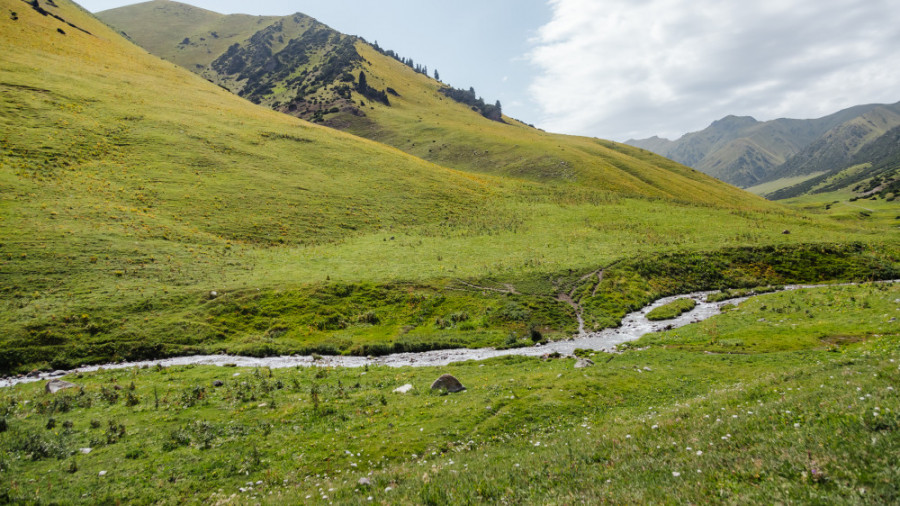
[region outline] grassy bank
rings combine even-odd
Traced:
[[[898,328],[883,315],[897,312],[900,287],[870,285],[764,295],[709,322],[646,338],[637,344],[644,349],[595,360],[597,367],[575,370],[570,359],[540,360],[514,357],[442,368],[287,370],[192,367],[95,372],[66,378],[84,388],[44,395],[41,384],[23,385],[0,391],[6,430],[1,433],[3,496],[11,500],[51,502],[61,500],[151,502],[290,502],[312,500],[395,503],[633,501],[769,500],[880,503],[896,501],[898,477],[889,462],[897,450],[898,399],[893,390],[900,382]],[[797,339],[785,345],[782,333],[758,332],[755,344],[737,355],[724,341],[742,338],[746,321],[769,320],[785,304],[803,307],[786,326]],[[427,390],[432,380],[442,373],[454,373],[469,389],[463,394],[443,395]],[[700,343],[693,337],[715,322],[721,339]],[[391,392],[407,382],[415,387],[408,395]],[[366,476],[371,486],[356,483]]]
[[[623,316],[663,296],[730,287],[900,278],[895,249],[858,244],[814,244],[644,256],[617,263],[605,269],[569,271],[527,276],[509,275],[471,280],[454,278],[402,283],[330,282],[274,288],[192,292],[113,301],[91,297],[59,306],[47,303],[44,296],[15,291],[7,304],[11,309],[0,324],[3,330],[0,372],[25,372],[35,369],[69,369],[81,364],[159,358],[176,355],[226,353],[259,356],[290,354],[381,355],[389,353],[463,347],[496,347],[530,345],[534,339],[562,339],[577,331],[575,307],[560,298],[565,296],[581,309],[589,330],[616,326]]]

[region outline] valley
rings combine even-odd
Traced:
[[[153,1],[93,15],[69,0],[0,0],[0,376],[43,375],[41,381],[0,388],[0,501],[31,503],[383,503],[387,504],[637,502],[894,502],[900,493],[897,469],[888,462],[897,449],[900,342],[897,285],[877,281],[900,279],[900,258],[889,130],[858,151],[870,161],[851,171],[822,167],[819,175],[792,181],[812,188],[772,202],[639,147],[599,139],[548,133],[504,115],[491,98],[475,106],[451,99],[444,84],[358,37],[341,34],[308,16],[226,16],[175,2]],[[678,328],[667,318],[634,342],[600,350],[567,346],[574,334],[615,333],[629,315],[664,297],[722,291],[723,313]],[[398,353],[435,353],[457,349],[466,360],[419,367],[385,365]],[[158,361],[201,355],[261,360],[294,355],[297,362],[281,369],[235,359],[219,366]],[[47,373],[112,363],[147,362],[123,368],[74,372],[62,378],[76,387],[45,393]],[[456,394],[428,386],[445,372],[456,376],[468,389]],[[793,284],[822,286],[726,300]],[[488,357],[491,349],[530,356]],[[594,365],[575,369],[576,357]]]

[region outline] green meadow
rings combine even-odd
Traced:
[[[641,339],[632,350],[617,355],[591,354],[595,367],[574,370],[572,359],[507,358],[432,368],[285,369],[210,367],[137,368],[66,376],[81,387],[48,396],[39,382],[0,391],[3,497],[11,501],[259,503],[312,502],[428,504],[490,502],[558,503],[611,501],[648,502],[749,501],[891,503],[898,497],[896,466],[900,364],[898,324],[888,319],[900,314],[900,286],[869,284],[855,287],[831,287],[763,295],[709,321]],[[444,372],[455,374],[469,390],[456,394],[428,390],[431,381]],[[408,394],[392,392],[406,383],[414,386]]]
[[[615,354],[584,352],[596,366],[575,370],[572,358],[506,358],[434,368],[284,369],[153,367],[69,374],[77,388],[46,395],[43,381],[0,389],[0,503],[378,503],[779,502],[896,503],[897,455],[898,286],[867,282],[900,278],[897,226],[888,201],[771,203],[650,153],[607,141],[550,134],[513,121],[493,122],[440,94],[437,83],[360,44],[371,85],[398,91],[391,107],[374,105],[342,132],[260,107],[137,47],[70,1],[38,2],[46,16],[25,2],[0,0],[0,376],[193,354],[327,354],[364,356],[463,347],[515,347],[573,336],[581,316],[588,331],[618,326],[623,316],[663,296],[717,289],[726,297],[793,283],[864,283],[761,295],[702,323],[642,338]],[[455,395],[428,389],[443,372],[455,374],[469,390]]]

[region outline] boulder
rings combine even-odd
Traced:
[[[457,378],[449,374],[444,374],[434,381],[430,388],[433,390],[445,390],[449,392],[454,393],[466,390],[466,389]]]
[[[574,368],[584,368],[594,366],[594,362],[592,360],[585,358],[579,358],[576,362],[574,366]]]
[[[58,379],[51,379],[45,386],[45,391],[48,393],[54,394],[61,390],[79,387],[76,384],[65,381]]]
[[[221,380],[214,380],[212,384],[213,384],[214,387],[220,387],[224,385],[224,382]]]

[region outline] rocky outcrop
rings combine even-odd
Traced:
[[[444,374],[434,381],[430,388],[433,390],[446,390],[447,392],[454,393],[466,390],[466,389],[457,378],[449,374]]]

